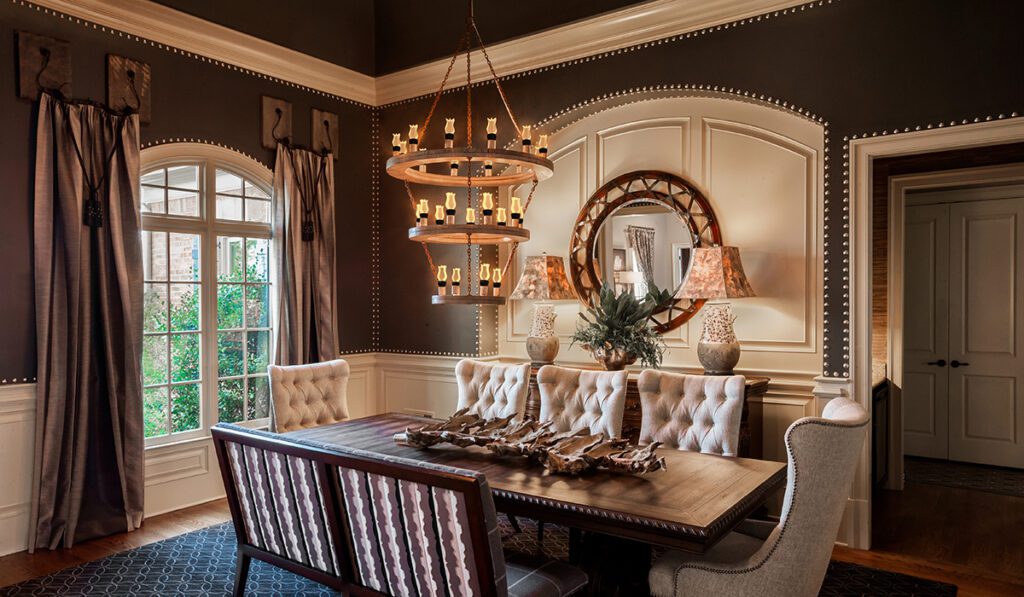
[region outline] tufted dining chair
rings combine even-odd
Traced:
[[[621,437],[627,380],[627,371],[590,371],[547,365],[538,370],[537,378],[541,401],[539,418],[543,422],[552,420],[554,430],[562,432],[586,429],[592,434],[603,434],[609,437]]]
[[[458,410],[468,408],[470,412],[489,419],[516,415],[519,420],[524,416],[529,389],[530,364],[508,365],[487,363],[468,359],[458,361],[455,369],[458,388]]]
[[[343,421],[349,418],[347,399],[347,384],[350,373],[350,366],[343,358],[320,363],[292,366],[269,365],[270,387],[273,406],[272,430],[281,433]]]
[[[657,441],[670,448],[729,456],[736,456],[738,452],[741,417],[745,398],[745,378],[740,375],[725,376],[687,375],[645,369],[640,376],[637,385],[641,401],[642,417],[640,443],[645,444]]]
[[[863,407],[848,398],[834,398],[825,406],[822,417],[805,417],[793,423],[784,435],[788,458],[788,481],[779,523],[744,521],[708,551],[700,555],[668,551],[656,560],[649,573],[650,593],[657,597],[670,597],[720,595],[761,597],[767,595],[813,596],[818,594],[829,562],[867,430],[869,416]]]

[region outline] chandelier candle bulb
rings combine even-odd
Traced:
[[[417,151],[418,141],[418,124],[413,124],[409,126],[409,138],[408,142],[410,151]]]
[[[482,195],[482,204],[481,204],[483,220],[483,225],[492,225],[493,211],[493,194],[485,191]]]
[[[445,118],[444,139],[444,148],[449,149],[453,148],[455,135],[455,118]]]
[[[480,268],[479,277],[480,295],[483,296],[490,294],[489,290],[490,280],[490,265],[487,263],[481,263]]]
[[[496,147],[497,133],[496,118],[487,118],[486,132],[487,134],[487,149],[495,149]]]
[[[522,148],[523,152],[528,153],[532,153],[532,136],[531,125],[523,125],[522,130],[521,136],[522,140]]]
[[[543,134],[539,136],[538,147],[538,154],[542,157],[547,157],[548,151],[548,135]]]
[[[400,133],[393,133],[392,140],[392,149],[393,155],[397,156],[401,154],[401,137]]]
[[[458,162],[454,161],[453,161],[451,162],[450,163],[450,172],[451,176],[458,176],[459,172],[459,166]]]
[[[513,196],[510,201],[510,205],[509,210],[514,226],[521,227],[523,222],[521,200],[518,196]]]
[[[453,268],[451,276],[451,288],[453,296],[461,296],[461,272],[460,268]]]
[[[445,209],[445,224],[451,225],[455,224],[456,209],[457,205],[454,192],[446,192]]]
[[[429,219],[429,205],[426,199],[421,199],[418,204],[417,211],[418,217],[417,226],[425,226],[429,224],[428,217]]]
[[[445,296],[447,293],[447,269],[445,265],[442,265],[437,267],[437,278],[438,296]]]
[[[402,141],[401,140],[399,150],[400,148],[399,154],[402,155],[406,154],[408,151],[407,147],[407,143],[406,141]]]
[[[502,274],[500,268],[495,267],[491,277],[493,293],[493,296],[500,296],[500,292],[502,279]]]
[[[475,209],[469,206],[466,211],[466,224],[476,224],[476,218]]]
[[[443,225],[445,222],[445,212],[444,207],[440,204],[435,206],[434,223],[437,225]]]
[[[503,207],[497,207],[497,213],[496,218],[498,226],[507,226],[506,209]]]
[[[493,175],[493,162],[487,159],[484,166],[484,177],[488,177]]]

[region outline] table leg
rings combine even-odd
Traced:
[[[651,548],[649,544],[592,532],[582,532],[575,547],[578,553],[569,555],[589,576],[588,594],[592,595],[630,597],[649,594],[647,579],[651,564]]]

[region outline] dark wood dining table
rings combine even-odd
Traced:
[[[283,435],[329,444],[344,445],[378,453],[443,464],[485,473],[491,487],[498,511],[654,545],[700,553],[705,552],[784,484],[786,471],[783,463],[663,449],[657,451],[666,459],[667,469],[644,475],[616,474],[605,472],[574,476],[550,473],[523,458],[498,456],[482,448],[445,445],[420,448],[395,441],[395,434],[434,420],[410,415],[385,414],[290,432]]]

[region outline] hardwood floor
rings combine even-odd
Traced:
[[[52,551],[42,549],[34,554],[23,552],[0,557],[0,588],[109,556],[127,550],[230,520],[230,514],[226,500],[222,499],[146,519],[141,528],[131,533],[125,533],[81,543],[72,548]]]
[[[1021,569],[1022,527],[1024,500],[1008,502],[993,494],[978,496],[959,496],[959,499],[1001,514],[995,515],[1001,523],[990,521],[972,529],[979,522],[971,517],[947,530],[932,529],[939,524],[926,523],[925,503],[941,511],[962,512],[963,505],[942,503],[958,499],[948,492],[963,490],[926,486],[909,486],[902,496],[879,496],[886,506],[875,513],[876,528],[889,528],[887,537],[876,537],[877,549],[870,551],[857,550],[836,546],[833,559],[959,585],[961,597],[997,595],[1024,595],[1024,573]],[[147,519],[139,531],[86,542],[69,550],[41,551],[35,554],[19,553],[0,558],[0,587],[6,586],[108,556],[126,550],[229,520],[230,516],[225,500],[216,501]],[[941,561],[943,557],[959,557],[959,560]],[[944,546],[930,544],[941,541],[953,544]],[[896,533],[899,524],[906,532]],[[1001,527],[992,535],[991,527]],[[905,553],[893,553],[894,547]]]

